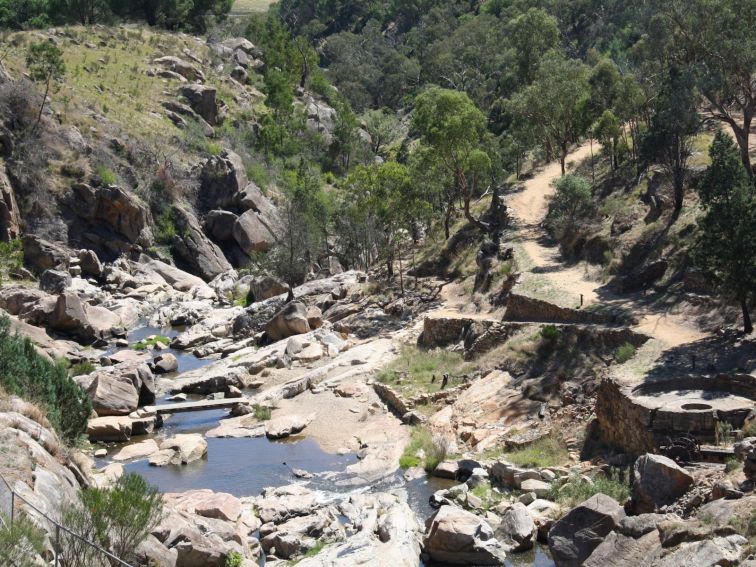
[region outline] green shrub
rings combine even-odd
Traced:
[[[756,437],[756,419],[752,419],[747,422],[744,426],[741,431],[740,437],[743,438],[752,437]]]
[[[16,516],[12,525],[4,515],[0,515],[0,565],[5,565],[17,567],[34,567],[40,565],[34,560],[34,556],[42,554],[45,549],[45,533],[24,516]]]
[[[726,461],[725,468],[726,473],[730,473],[740,469],[742,465],[741,461],[736,458],[731,458]]]
[[[171,245],[175,239],[178,233],[173,216],[173,207],[166,207],[155,219],[155,238],[158,243],[166,245]]]
[[[562,332],[557,326],[553,325],[546,325],[540,329],[540,334],[541,338],[545,341],[553,343],[557,342],[561,337]]]
[[[636,347],[628,342],[626,342],[618,348],[615,354],[615,357],[618,363],[622,364],[628,361],[634,357],[636,353]]]
[[[87,421],[91,411],[91,403],[87,395],[71,378],[65,365],[61,363],[53,363],[38,354],[33,343],[28,339],[12,333],[9,319],[3,316],[0,320],[0,385],[10,394],[19,396],[38,404],[46,411],[49,421],[67,442],[74,442],[86,429]]]
[[[400,458],[400,466],[403,468],[410,468],[422,465],[427,472],[432,472],[436,467],[446,456],[446,449],[439,440],[433,438],[431,432],[427,429],[416,425],[412,430],[410,442]],[[422,459],[418,456],[420,453],[424,456]]]
[[[524,467],[534,467],[541,468],[555,466],[559,466],[569,459],[569,454],[565,445],[560,439],[554,436],[544,437],[525,447],[506,453],[505,456],[506,460],[516,465]]]
[[[20,269],[23,265],[24,258],[22,241],[18,239],[7,242],[0,242],[0,285],[6,277],[7,278],[12,271]]]
[[[590,483],[578,476],[570,477],[564,484],[553,483],[547,499],[560,503],[568,507],[573,507],[598,493],[604,494],[613,498],[622,505],[629,498],[631,493],[629,484],[601,475],[592,478]]]
[[[75,364],[70,367],[70,373],[72,377],[80,376],[89,374],[95,371],[96,367],[92,362],[88,361],[84,361],[79,363]]]
[[[224,565],[224,567],[241,567],[243,560],[243,556],[237,552],[233,551],[227,555]]]
[[[171,340],[169,337],[158,335],[154,337],[149,339],[145,339],[132,345],[133,349],[139,351],[143,351],[149,348],[153,348],[159,343],[166,346],[170,345]]]
[[[85,489],[79,493],[79,501],[72,503],[61,503],[61,516],[64,524],[76,533],[93,541],[123,560],[133,562],[137,548],[160,522],[163,516],[163,504],[162,495],[137,474],[128,474],[119,478],[112,487],[104,489],[96,488]],[[63,565],[89,565],[91,550],[85,549],[77,539],[63,534],[62,539],[61,559]]]
[[[207,142],[205,148],[208,153],[213,156],[218,156],[222,153],[224,148],[220,143],[214,142]]]
[[[572,232],[579,222],[590,215],[592,211],[592,193],[590,181],[573,174],[567,174],[557,180],[555,185],[556,191],[553,199],[550,204],[548,214],[544,223],[554,237],[559,238]]]
[[[98,166],[96,170],[97,177],[100,179],[101,184],[107,186],[114,185],[118,185],[118,178],[115,172],[109,168],[104,166]]]
[[[262,406],[258,404],[254,404],[254,414],[255,418],[261,421],[266,421],[271,419],[272,412],[270,408],[266,406]]]

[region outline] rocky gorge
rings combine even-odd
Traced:
[[[493,189],[449,197],[449,215],[422,222],[416,218],[429,203],[409,209],[414,178],[402,185],[394,154],[407,162],[417,140],[404,111],[397,113],[390,152],[365,113],[358,120],[321,76],[308,77],[310,51],[271,32],[264,40],[286,44],[289,67],[229,27],[203,37],[126,25],[64,27],[12,34],[7,65],[0,63],[0,104],[17,104],[27,71],[19,46],[38,40],[67,49],[73,80],[41,102],[35,137],[15,123],[32,115],[4,113],[0,127],[0,338],[26,366],[0,362],[0,535],[8,518],[28,518],[40,539],[28,564],[79,567],[61,543],[59,526],[91,490],[110,491],[126,478],[139,477],[155,490],[162,509],[129,557],[132,567],[370,566],[503,565],[516,567],[631,566],[756,566],[756,339],[728,327],[732,312],[673,278],[667,288],[658,284],[673,268],[629,226],[621,233],[628,273],[616,276],[614,264],[568,259],[565,248],[547,232],[559,176],[594,168],[594,140],[571,139],[560,162],[533,157],[528,170]],[[352,207],[361,176],[349,177],[350,159],[388,168],[389,181],[361,192],[372,198]],[[81,428],[72,435],[60,426],[63,395],[87,402]],[[68,388],[15,383],[20,368],[40,374],[54,368]],[[114,550],[111,531],[62,526]],[[404,206],[411,220],[390,234],[377,225]],[[309,146],[291,152],[277,127],[286,122]],[[276,72],[304,77],[282,96]],[[631,212],[658,213],[658,200],[642,198]],[[355,216],[322,220],[321,212],[339,205]],[[364,155],[339,153],[358,143],[376,150]],[[380,192],[396,183],[405,191],[398,200]],[[366,202],[380,211],[358,226]],[[618,205],[603,208],[614,233]],[[94,104],[83,95],[93,91],[112,105]],[[584,243],[605,261],[603,242]],[[101,557],[79,561],[83,567],[106,565]]]

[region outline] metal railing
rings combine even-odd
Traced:
[[[12,527],[17,515],[15,508],[17,501],[23,503],[37,514],[49,522],[52,528],[51,541],[54,547],[54,567],[66,567],[60,563],[61,543],[61,535],[73,538],[85,546],[90,548],[102,558],[107,560],[110,565],[124,567],[134,567],[96,544],[75,533],[58,522],[39,509],[12,488],[2,475],[0,475],[0,529]]]

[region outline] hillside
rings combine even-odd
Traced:
[[[23,3],[0,0],[0,546],[0,564],[100,567],[110,563],[96,545],[135,567],[514,565],[548,567],[616,565],[751,565],[756,559],[756,341],[750,317],[756,300],[755,49],[756,4],[731,0],[628,4],[600,2],[461,2],[190,0],[184,3]]]

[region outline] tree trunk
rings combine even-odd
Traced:
[[[754,175],[752,167],[749,150],[749,141],[751,120],[752,116],[748,116],[744,118],[744,126],[742,129],[733,127],[733,131],[740,149],[741,159],[746,170],[751,179]]]
[[[446,212],[444,220],[445,238],[447,241],[450,237],[450,227],[451,217],[453,210],[453,200],[447,206]]]
[[[741,302],[741,307],[743,316],[744,326],[744,333],[749,334],[753,332],[753,326],[749,311],[748,309],[747,300],[743,299]]]
[[[563,177],[566,172],[566,161],[568,154],[568,142],[562,142],[560,162],[561,168],[561,173]]]
[[[48,75],[45,92],[43,98],[38,115],[36,123],[34,127],[34,131],[38,128],[42,118],[43,110],[45,106],[49,92],[50,85],[51,79],[51,75]]]

